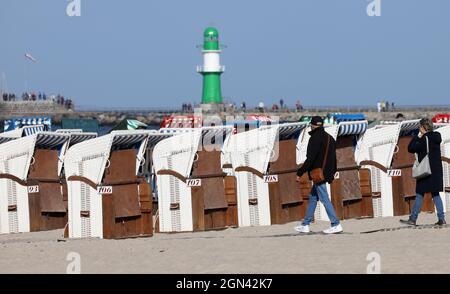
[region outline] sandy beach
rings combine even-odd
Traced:
[[[35,233],[0,235],[0,273],[47,273],[64,274],[70,262],[66,260],[69,253],[74,252],[79,254],[81,263],[81,273],[218,273],[342,273],[365,274],[370,262],[366,260],[369,253],[376,252],[381,256],[381,273],[450,273],[450,228],[441,228],[405,229],[365,234],[360,233],[372,230],[403,227],[398,222],[399,217],[372,219],[348,220],[343,222],[345,234],[329,236],[317,234],[300,236],[295,234],[292,229],[295,223],[265,227],[251,227],[198,233],[158,234],[151,238],[118,240],[68,240],[62,238],[62,230]],[[435,222],[435,215],[422,214],[419,219],[419,224],[430,224]],[[324,222],[319,222],[312,225],[312,230],[316,232],[326,228],[328,224]]]

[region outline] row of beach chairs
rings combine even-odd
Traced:
[[[311,184],[306,174],[296,183],[296,171],[305,160],[309,128],[306,122],[265,125],[237,134],[232,126],[208,127],[193,129],[173,129],[125,131],[115,131],[99,137],[94,133],[84,133],[80,130],[62,130],[55,132],[44,132],[35,125],[33,131],[25,128],[0,135],[0,234],[62,229],[67,238],[101,238],[112,239],[151,236],[156,232],[162,233],[204,231],[236,227],[282,224],[302,219],[306,210]],[[385,122],[369,129],[366,120],[339,122],[325,127],[326,131],[336,139],[338,171],[332,184],[327,187],[339,219],[374,217],[385,217],[409,214],[414,203],[415,193],[415,181],[410,174],[415,157],[407,152],[407,144],[419,129],[419,120],[396,122]],[[441,194],[446,210],[450,210],[450,125],[436,124],[436,131],[441,132],[445,191]],[[315,215],[315,220],[327,220],[324,206],[318,205]],[[434,208],[431,197],[427,197],[422,211],[433,212]]]

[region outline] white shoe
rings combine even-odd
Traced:
[[[299,225],[294,228],[297,232],[302,233],[310,233],[310,229],[309,225],[300,225],[302,224]]]
[[[341,225],[340,224],[336,226],[334,226],[332,227],[323,231],[324,234],[337,234],[343,232],[343,229]]]

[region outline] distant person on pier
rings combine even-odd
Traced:
[[[341,233],[343,230],[327,191],[327,183],[332,184],[337,169],[336,152],[336,143],[333,137],[328,134],[323,127],[325,121],[319,116],[314,116],[311,120],[311,126],[310,137],[307,150],[306,160],[297,172],[297,181],[299,183],[303,174],[308,173],[309,179],[313,181],[313,185],[309,196],[309,200],[306,214],[303,221],[294,229],[301,233],[310,233],[310,224],[313,220],[318,200],[322,203],[331,222],[331,227],[323,232],[326,234],[332,234]]]
[[[299,112],[303,110],[303,107],[300,100],[297,100],[296,103],[296,111]]]
[[[241,109],[244,113],[246,110],[246,105],[245,101],[241,103]]]
[[[265,106],[263,102],[261,100],[258,105],[259,112],[264,112],[265,108]]]

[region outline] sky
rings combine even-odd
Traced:
[[[202,43],[203,30],[209,26],[216,26],[220,32],[220,41],[227,46],[222,53],[222,62],[227,68],[222,77],[222,92],[226,100],[254,105],[261,101],[270,106],[281,98],[290,106],[298,99],[306,106],[374,105],[379,100],[393,101],[398,105],[450,105],[450,0],[381,0],[381,16],[369,17],[366,10],[371,0],[121,0],[81,0],[81,16],[68,17],[66,10],[69,0],[0,0],[0,79],[2,87],[19,94],[26,89],[51,93],[60,93],[74,100],[76,105],[86,107],[173,107],[185,102],[201,102],[202,77],[196,71],[196,66],[202,64],[201,52],[197,45]],[[34,64],[23,57],[27,51],[38,60]]]

